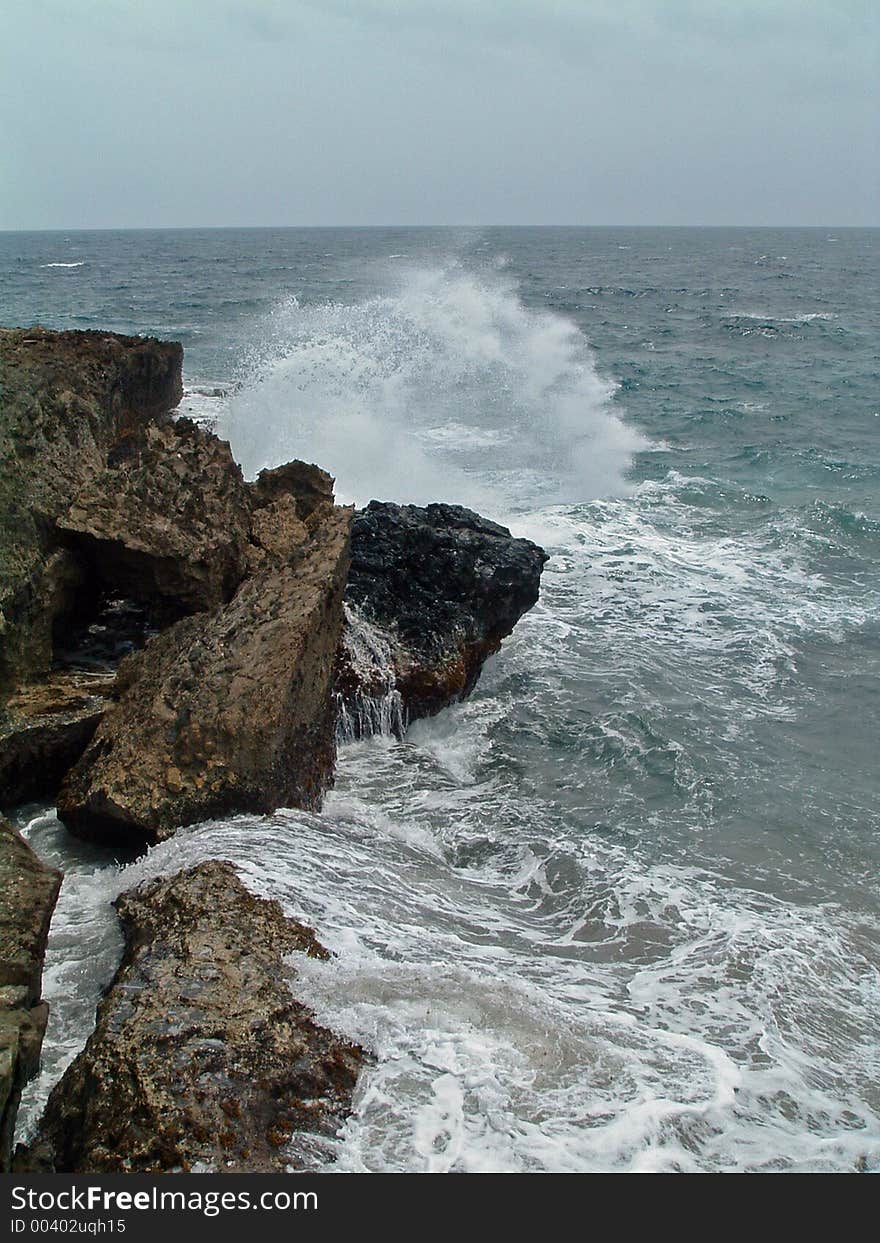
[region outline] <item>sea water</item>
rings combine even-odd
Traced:
[[[114,972],[121,942],[109,901],[124,887],[209,857],[231,858],[248,885],[314,926],[335,957],[295,963],[297,991],[324,1022],[373,1050],[331,1167],[341,1171],[851,1170],[880,1168],[880,963],[878,737],[880,706],[879,230],[507,229],[497,228],[0,234],[0,323],[150,333],[184,342],[186,394],[181,409],[228,437],[247,475],[297,455],[334,473],[340,499],[464,502],[548,549],[541,599],[487,666],[473,697],[396,738],[387,712],[385,733],[341,744],[336,784],[319,816],[292,810],[190,827],[138,860],[117,859],[70,840],[47,808],[24,807],[17,817],[37,849],[68,872],[53,925],[44,986],[52,1007],[42,1075],[28,1091],[19,1128],[26,1135],[54,1081],[85,1040],[100,990]]]

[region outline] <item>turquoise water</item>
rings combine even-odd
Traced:
[[[337,1169],[853,1169],[880,1165],[878,852],[880,823],[876,761],[880,699],[879,230],[389,229],[0,235],[0,322],[155,333],[184,341],[187,410],[220,426],[248,473],[296,454],[329,467],[343,499],[462,500],[551,550],[541,600],[487,670],[472,700],[413,728],[402,744],[383,737],[341,748],[338,783],[320,818],[293,812],[190,829],[117,877],[71,859],[49,968],[56,1009],[41,1091],[74,1049],[115,944],[105,900],[114,887],[213,853],[234,858],[251,884],[313,923],[339,959],[309,966],[299,986],[327,1020],[369,1044],[379,1056],[336,1154]],[[68,850],[52,816],[23,813],[44,850]]]

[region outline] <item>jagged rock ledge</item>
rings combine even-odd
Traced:
[[[317,809],[332,774],[335,755],[335,724],[331,684],[341,625],[351,511],[330,506],[301,545],[287,540],[285,555],[272,556],[241,584],[230,602],[177,622],[120,665],[113,697],[88,747],[66,776],[58,796],[59,816],[79,836],[120,842],[157,841],[172,835],[178,827],[235,812],[269,812],[282,805]]]
[[[279,1172],[314,1167],[329,1155],[331,1142],[348,1113],[365,1052],[317,1024],[311,1012],[294,998],[285,979],[296,973],[287,956],[329,957],[311,929],[285,917],[278,903],[253,897],[227,862],[213,861],[143,885],[117,899],[116,907],[126,939],[123,960],[97,1011],[96,1030],[53,1090],[32,1144],[16,1153],[16,1171],[111,1173],[189,1171],[193,1168],[232,1172]]]
[[[182,348],[179,344],[99,332],[54,332],[36,327],[24,330],[0,329],[0,695],[31,676],[46,671],[52,663],[53,624],[73,607],[83,579],[60,538],[55,523],[106,466],[108,456],[119,441],[176,406],[182,395]]]
[[[317,467],[297,462],[262,474],[255,484],[246,483],[225,442],[188,420],[169,415],[181,393],[181,347],[156,340],[36,330],[0,332],[0,806],[58,792],[59,814],[78,836],[133,845],[160,840],[186,824],[237,811],[268,812],[281,805],[317,808],[332,777],[335,757],[335,704],[332,687],[348,564],[351,511],[334,505],[331,478]],[[62,648],[70,629],[83,629],[120,600],[129,600],[149,613],[145,647],[122,661],[116,681],[86,686],[85,670]]]
[[[7,821],[0,820],[0,1171],[8,1172],[16,1115],[23,1085],[36,1073],[48,1015],[48,1006],[41,999],[41,975],[50,921],[61,884],[61,874],[42,863],[15,829]]]

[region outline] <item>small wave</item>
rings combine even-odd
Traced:
[[[815,501],[808,510],[809,521],[821,530],[829,530],[849,538],[875,540],[880,536],[880,521],[861,511],[852,509],[840,504],[835,504],[823,501]]]
[[[39,265],[42,268],[51,268],[70,269],[84,266],[86,261],[66,262],[56,261],[58,262],[51,262]]]
[[[728,312],[723,318],[732,320],[747,319],[770,325],[776,323],[795,324],[816,321],[830,321],[839,318],[838,313],[828,312],[813,312],[792,316],[781,316],[761,313],[745,312]]]

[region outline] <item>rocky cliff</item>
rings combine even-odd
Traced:
[[[268,812],[282,805],[317,809],[331,776],[335,754],[335,724],[331,685],[342,620],[342,600],[348,561],[350,510],[332,508],[294,554],[273,558],[244,582],[228,605],[177,622],[120,665],[114,697],[88,747],[67,776],[58,797],[59,814],[70,829],[82,837],[125,841],[162,840],[180,826],[240,811]]]
[[[0,819],[0,1171],[8,1171],[15,1119],[23,1085],[38,1069],[40,1052],[48,1015],[48,1006],[41,999],[41,976],[50,920],[61,884],[60,873],[42,864],[24,840],[10,824]]]
[[[0,329],[0,696],[29,675],[47,671],[52,663],[52,625],[73,607],[81,577],[54,524],[106,465],[107,457],[121,439],[177,405],[182,395],[181,371],[182,351],[180,344],[94,332],[55,333],[36,328],[24,330]]]
[[[231,814],[292,806],[316,810],[333,775],[337,718],[341,711],[357,733],[375,723],[375,704],[393,702],[395,728],[471,693],[484,662],[537,598],[545,553],[469,510],[438,504],[422,508],[374,502],[358,514],[334,504],[333,480],[319,467],[295,460],[246,482],[227,445],[203,427],[168,414],[181,395],[181,348],[170,343],[98,333],[58,333],[0,330],[0,808],[28,798],[57,796],[60,817],[81,838],[141,845],[168,838],[183,825]],[[209,863],[123,896],[117,906],[127,940],[124,961],[98,1011],[96,1032],[53,1092],[36,1142],[21,1167],[89,1172],[202,1168],[271,1170],[308,1165],[345,1116],[364,1053],[319,1027],[288,990],[285,954],[324,954],[310,930],[285,919],[277,905],[253,898],[226,863]],[[21,1084],[36,1065],[46,1014],[39,1002],[42,953],[60,878],[37,861],[5,824],[0,831],[0,1099],[5,1161]]]
[[[0,806],[60,791],[59,810],[67,825],[81,836],[130,842],[154,841],[189,823],[232,811],[268,811],[285,804],[316,809],[332,776],[335,748],[333,677],[349,558],[350,511],[334,506],[331,477],[316,467],[292,462],[247,485],[225,442],[188,420],[166,417],[181,393],[181,348],[166,343],[101,334],[35,331],[0,333],[0,708]],[[146,621],[114,684],[112,660],[96,673],[62,639],[74,629],[86,633],[121,600],[143,609]]]

